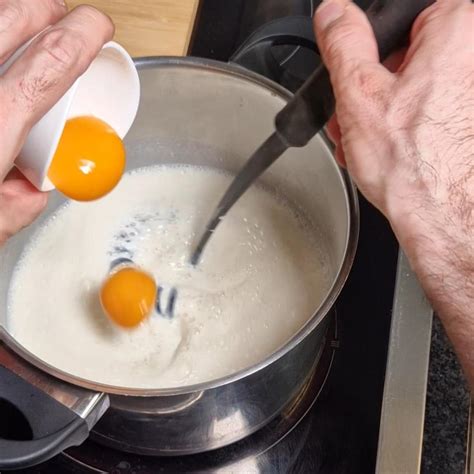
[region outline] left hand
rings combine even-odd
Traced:
[[[64,94],[89,66],[106,42],[112,39],[114,27],[109,17],[94,8],[86,5],[79,6],[68,13],[65,3],[61,0],[0,0],[0,64],[4,63],[19,47],[45,29],[0,78],[0,245],[21,229],[31,223],[44,208],[47,202],[47,194],[41,192],[28,182],[19,171],[13,168],[13,164],[31,128]]]

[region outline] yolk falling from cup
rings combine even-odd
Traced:
[[[48,172],[48,177],[57,189],[69,198],[79,201],[89,201],[97,199],[107,194],[118,184],[124,171],[125,165],[125,150],[122,140],[108,124],[98,118],[90,116],[80,116],[67,121]]]
[[[149,274],[135,267],[127,266],[111,273],[103,284],[100,293],[100,298],[102,306],[106,314],[112,321],[121,326],[130,328],[136,326],[151,314],[155,306],[157,291],[157,287],[154,278]]]

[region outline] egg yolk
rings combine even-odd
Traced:
[[[112,190],[120,180],[125,168],[125,150],[122,140],[110,126],[98,118],[90,116],[80,116],[67,121],[48,172],[48,177],[57,189],[69,198],[79,201],[88,201],[98,199]]]
[[[102,306],[105,312],[112,321],[121,326],[130,328],[136,326],[151,314],[155,305],[157,290],[156,284],[153,277],[149,274],[141,270],[134,267],[124,267],[110,274],[104,283],[101,289],[100,296]]]

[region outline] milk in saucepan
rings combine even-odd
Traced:
[[[267,190],[254,186],[241,198],[221,224],[205,250],[201,263],[195,268],[188,263],[194,245],[216,203],[232,178],[216,170],[186,166],[157,166],[139,170],[125,176],[119,186],[105,198],[92,203],[70,202],[58,211],[33,238],[16,269],[9,294],[8,309],[8,328],[19,342],[44,361],[71,374],[101,383],[138,388],[159,388],[189,385],[222,377],[261,361],[295,334],[311,316],[328,290],[329,282],[324,254],[312,225],[294,212],[290,206]],[[158,285],[178,288],[178,296],[174,317],[169,319],[155,313],[136,329],[127,330],[114,326],[102,312],[97,292],[114,258],[129,258],[153,274]]]

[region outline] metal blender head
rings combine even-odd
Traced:
[[[158,315],[171,319],[174,317],[175,306],[178,293],[176,287],[165,287],[158,285],[157,289],[155,309]],[[121,266],[125,267],[128,266],[136,266],[132,259],[124,257],[120,257],[112,261],[110,268],[111,271]]]

